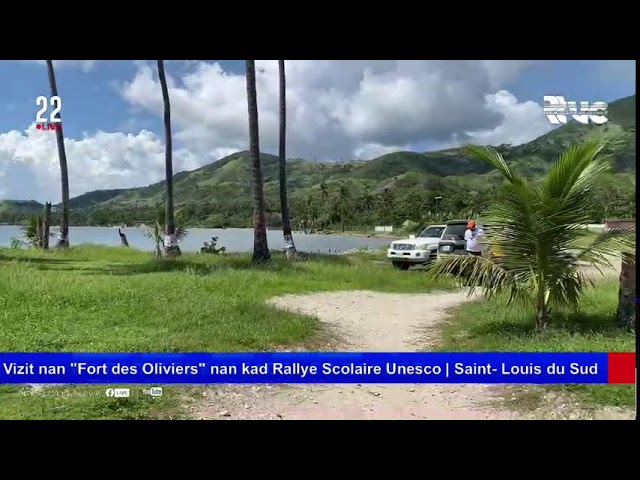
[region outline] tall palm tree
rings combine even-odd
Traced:
[[[69,238],[69,190],[68,169],[64,141],[64,136],[62,126],[60,123],[56,131],[56,140],[61,173],[62,209],[59,237],[57,247],[67,247],[70,245]],[[46,60],[51,96],[58,96],[58,92],[53,64],[53,60]]]
[[[176,231],[174,211],[173,184],[172,145],[171,120],[170,101],[163,60],[157,60],[158,74],[163,96],[164,112],[165,148],[166,201],[165,214],[165,231],[164,250],[166,255],[171,256],[178,256],[181,252],[178,243],[178,239],[176,235]]]
[[[341,183],[338,188],[336,198],[336,202],[337,212],[341,226],[342,232],[345,232],[346,228],[346,221],[351,217],[352,211],[352,200],[351,193],[347,185],[343,183]]]
[[[286,169],[286,86],[285,60],[278,60],[279,68],[279,176],[280,196],[283,234],[285,246],[285,252],[288,259],[296,257],[297,252],[292,233],[289,207],[287,198]]]
[[[593,141],[567,149],[552,166],[545,179],[538,185],[530,184],[511,170],[499,152],[489,147],[467,146],[466,150],[472,155],[486,162],[501,173],[506,182],[498,189],[496,203],[489,215],[491,225],[486,237],[488,256],[449,256],[437,261],[429,274],[452,273],[465,276],[471,291],[480,286],[486,296],[506,293],[509,302],[523,302],[535,311],[535,326],[542,330],[551,318],[551,307],[576,307],[585,286],[592,281],[578,268],[581,261],[597,267],[611,265],[607,257],[620,255],[620,251],[635,248],[635,239],[632,231],[616,228],[603,232],[588,248],[574,249],[578,238],[588,234],[582,225],[590,223],[598,201],[595,188],[601,176],[609,167],[607,160],[600,155],[603,145]]]
[[[256,81],[255,60],[246,60],[246,77],[248,108],[249,132],[249,147],[253,186],[253,193],[254,215],[253,221],[254,227],[254,239],[253,262],[258,263],[264,262],[270,260],[270,253],[268,247],[265,214],[265,204],[263,186],[263,178],[260,159],[259,134],[259,125]]]

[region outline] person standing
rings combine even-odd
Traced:
[[[467,229],[465,232],[464,239],[466,243],[466,250],[469,254],[477,256],[482,256],[482,248],[480,242],[480,238],[483,232],[482,229],[477,226],[475,220],[470,220],[467,225]]]

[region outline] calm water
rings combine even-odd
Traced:
[[[388,244],[390,240],[353,236],[326,235],[294,233],[294,240],[299,251],[332,253],[361,248],[379,248]],[[218,247],[223,246],[230,252],[251,252],[253,248],[253,229],[201,229],[195,228],[189,230],[189,236],[180,244],[183,251],[199,251],[205,241],[210,241],[211,237],[218,237]],[[116,228],[106,227],[70,227],[70,241],[72,245],[85,244],[94,244],[112,246],[120,246],[120,239]],[[144,235],[144,230],[137,228],[125,228],[125,232],[130,246],[146,250],[153,250],[154,246],[153,242]],[[23,238],[22,229],[18,226],[0,226],[0,247],[9,247],[12,237]],[[269,249],[274,250],[281,250],[284,246],[282,232],[278,230],[269,230],[268,235]],[[51,244],[55,245],[56,238],[51,238]],[[52,230],[56,235],[58,231]]]

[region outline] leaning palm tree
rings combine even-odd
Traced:
[[[69,191],[68,168],[64,142],[64,136],[62,126],[60,123],[56,131],[56,140],[61,173],[62,207],[60,229],[57,247],[68,247],[70,243],[69,240]],[[58,96],[58,92],[53,64],[53,60],[46,60],[51,96]]]
[[[176,235],[174,212],[173,183],[172,147],[170,101],[163,60],[157,60],[159,81],[161,86],[164,106],[165,153],[165,170],[166,192],[165,225],[164,251],[167,256],[178,256],[181,252],[178,243],[178,239]]]
[[[285,60],[278,60],[279,68],[279,178],[282,224],[286,256],[288,259],[296,257],[297,253],[292,233],[289,207],[287,198],[286,171],[286,85]]]
[[[263,178],[260,159],[259,134],[259,125],[255,65],[255,60],[246,60],[246,77],[248,108],[249,132],[249,146],[253,186],[253,193],[254,215],[253,221],[254,229],[254,239],[253,262],[258,263],[264,262],[270,260],[270,253],[268,248],[265,213],[265,204],[263,186]]]
[[[523,302],[535,311],[535,327],[542,330],[551,318],[551,307],[577,307],[579,299],[586,285],[593,282],[579,268],[580,263],[585,262],[597,268],[611,265],[607,257],[619,255],[621,250],[635,248],[634,231],[617,228],[605,231],[587,248],[574,249],[577,240],[588,233],[583,226],[589,223],[597,206],[595,188],[601,176],[609,167],[608,161],[600,155],[603,145],[597,142],[589,142],[570,148],[559,157],[540,184],[530,184],[513,171],[498,152],[490,147],[466,146],[466,150],[472,155],[486,162],[501,173],[506,181],[497,193],[496,203],[489,215],[491,223],[486,236],[487,256],[449,256],[438,260],[431,270],[430,275],[451,274],[464,277],[471,293],[479,286],[487,297],[505,294],[509,302]]]

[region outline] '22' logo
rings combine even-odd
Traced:
[[[39,96],[36,100],[36,104],[43,107],[36,113],[36,123],[61,123],[61,119],[59,115],[61,111],[62,107],[62,99],[58,96],[54,96],[49,99],[44,96]],[[50,103],[54,108],[51,113],[48,121],[43,115],[47,110]]]

